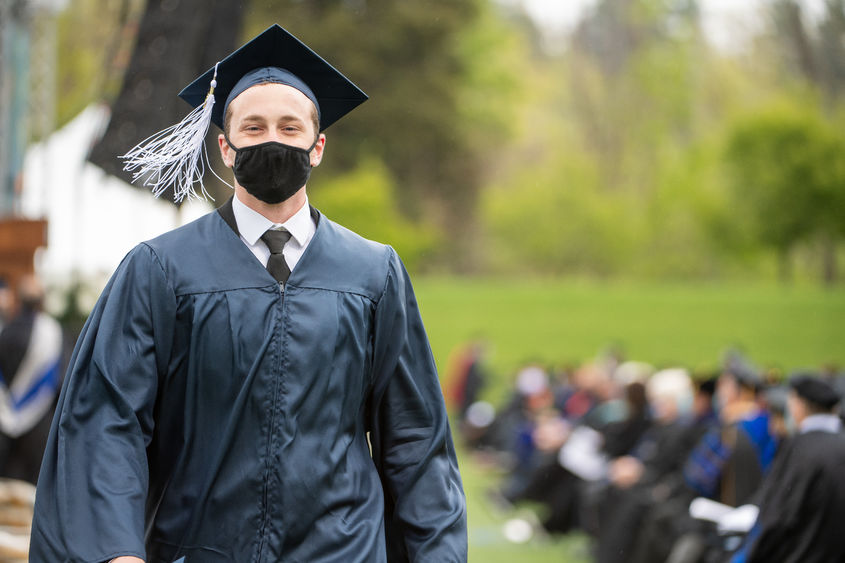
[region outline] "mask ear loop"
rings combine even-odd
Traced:
[[[236,188],[226,180],[216,173],[216,172],[209,163],[209,168],[215,177],[233,190]],[[204,146],[206,153],[206,160],[208,161],[207,147]],[[234,149],[230,143],[229,145],[230,147]],[[227,140],[226,138],[228,144],[228,137]],[[224,135],[225,138],[225,132]]]
[[[237,153],[240,149],[236,148],[231,142],[228,137],[225,131],[223,133],[225,141],[229,147]],[[222,178],[212,169],[212,171],[217,178],[222,182],[228,186],[233,190],[235,190],[234,186]]]

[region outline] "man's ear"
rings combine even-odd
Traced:
[[[321,162],[326,142],[326,135],[321,133],[314,147],[310,153],[310,162],[312,167],[318,166]]]
[[[218,142],[222,159],[224,163],[227,167],[232,168],[234,164],[234,160],[235,152],[229,145],[226,140],[224,134],[218,134]]]

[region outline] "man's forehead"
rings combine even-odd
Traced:
[[[304,112],[308,118],[317,109],[312,101],[304,94],[295,88],[284,84],[267,82],[252,86],[231,100],[228,110],[231,113],[234,108],[240,113],[257,116],[256,109],[261,108],[270,109],[291,115],[296,118],[295,114],[291,114],[291,110],[297,110],[296,113]]]

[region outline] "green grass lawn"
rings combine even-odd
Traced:
[[[717,366],[725,350],[731,347],[741,347],[757,365],[788,370],[831,363],[845,366],[845,288],[785,287],[770,285],[650,285],[582,283],[574,282],[443,279],[420,279],[416,281],[417,296],[438,366],[442,373],[450,353],[459,344],[474,336],[483,336],[491,345],[489,364],[498,382],[505,383],[524,360],[538,359],[550,363],[583,362],[612,345],[620,346],[628,358],[646,361],[660,366],[677,363],[693,368]]]
[[[534,537],[526,543],[512,543],[506,539],[503,529],[506,522],[511,518],[522,517],[528,508],[520,508],[511,512],[496,508],[495,504],[486,499],[486,490],[501,483],[498,472],[481,465],[471,458],[468,452],[459,451],[459,463],[468,505],[469,561],[473,563],[586,563],[590,560],[588,556],[589,545],[587,537],[581,534],[573,534],[566,537]]]
[[[717,366],[726,348],[739,346],[757,365],[779,367],[785,370],[834,363],[845,368],[845,288],[785,287],[770,285],[657,285],[582,283],[577,282],[444,279],[416,279],[415,289],[439,369],[443,372],[450,353],[458,345],[475,336],[482,336],[492,345],[488,362],[492,381],[487,396],[498,402],[510,385],[513,372],[525,360],[536,359],[551,363],[580,362],[591,358],[610,345],[620,346],[627,357],[662,365],[678,363],[692,368]],[[460,460],[469,505],[470,561],[482,563],[510,562],[531,563],[550,562],[579,563],[587,560],[586,540],[581,537],[513,544],[505,540],[501,527],[510,515],[497,512],[484,497],[484,490],[497,482],[498,476],[463,453]]]

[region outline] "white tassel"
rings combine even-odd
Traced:
[[[123,170],[133,173],[132,183],[139,181],[150,187],[155,197],[159,197],[172,183],[174,187],[174,200],[179,203],[185,199],[212,198],[205,188],[202,180],[206,167],[211,168],[204,140],[209,128],[213,106],[215,102],[214,91],[216,85],[217,65],[215,70],[208,94],[202,105],[198,106],[179,123],[153,134],[120,157],[125,161]],[[195,187],[199,184],[199,194]]]

